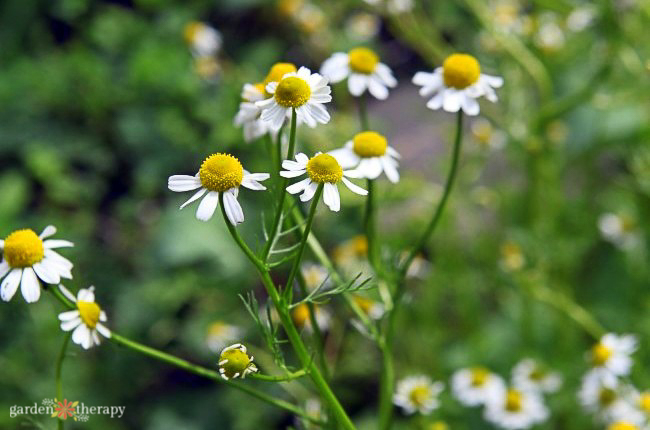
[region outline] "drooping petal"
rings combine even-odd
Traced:
[[[207,191],[207,189],[206,188],[202,188],[198,191],[178,208],[181,209],[181,210],[188,205],[202,197]]]
[[[396,167],[396,162],[385,156],[381,158],[383,169],[388,179],[393,183],[397,183],[400,177],[399,173]]]
[[[22,269],[18,268],[13,268],[9,273],[3,280],[0,286],[0,297],[3,301],[7,302],[11,300],[15,293],[21,281],[22,275]]]
[[[62,324],[61,322],[60,327],[63,331],[68,331],[72,330],[78,326],[83,323],[80,317],[79,316],[79,312],[77,311],[71,311],[69,312],[74,312],[78,315],[77,316],[69,320],[62,320]]]
[[[244,222],[244,216],[243,211],[240,205],[235,197],[232,193],[228,191],[224,193],[224,208],[227,216],[231,223],[236,226],[238,224]]]
[[[323,124],[327,124],[330,120],[330,116],[326,109],[323,105],[315,103],[308,103],[311,110],[311,113],[315,119],[319,122]]]
[[[478,114],[480,110],[479,104],[475,99],[470,96],[466,94],[462,94],[461,103],[463,112],[470,116],[474,116]]]
[[[318,187],[318,183],[310,182],[305,188],[303,193],[301,194],[300,199],[303,203],[312,199]]]
[[[6,260],[2,260],[2,262],[0,262],[0,279],[4,277],[11,269],[11,268]]]
[[[298,182],[291,185],[286,188],[286,191],[291,194],[296,194],[302,192],[311,182],[311,178],[307,178],[303,180]]]
[[[324,185],[323,198],[324,202],[332,211],[337,212],[340,210],[340,197],[337,186],[331,183],[325,183]]]
[[[367,76],[360,74],[356,73],[352,73],[348,79],[348,88],[351,94],[355,96],[360,96],[366,89],[368,84],[368,80]]]
[[[210,191],[202,200],[197,209],[196,218],[202,221],[207,221],[213,216],[214,212],[217,207],[219,200],[219,193],[214,191]]]
[[[21,282],[21,292],[23,296],[27,303],[32,303],[36,302],[40,298],[41,290],[40,284],[36,275],[34,271],[31,267],[25,267],[23,270]]]
[[[368,89],[370,93],[376,98],[380,100],[384,100],[388,97],[389,93],[388,89],[384,85],[383,83],[379,81],[376,77],[372,76],[368,80]]]
[[[74,319],[80,316],[80,314],[78,310],[73,310],[69,311],[63,312],[58,315],[59,320],[62,321],[69,321]]]
[[[443,109],[448,112],[452,113],[457,112],[461,107],[461,103],[462,93],[452,88],[447,88],[444,92]]]
[[[60,276],[57,270],[47,263],[45,258],[39,262],[35,263],[32,267],[38,277],[46,283],[51,284],[58,284],[60,281]]]
[[[397,85],[397,81],[394,77],[389,67],[383,63],[379,63],[376,68],[375,73],[384,84],[389,87],[394,87]]]
[[[90,335],[89,329],[86,325],[82,323],[83,324],[79,324],[73,332],[72,336],[72,340],[75,344],[80,345],[85,348],[84,344],[85,345]]]
[[[350,191],[360,195],[364,195],[364,196],[368,194],[368,191],[356,185],[350,181],[344,176],[342,179],[342,181]]]

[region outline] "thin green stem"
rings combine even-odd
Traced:
[[[281,382],[294,380],[302,377],[308,374],[304,368],[300,370],[295,372],[288,373],[284,375],[266,375],[258,373],[253,373],[247,376],[250,378],[268,382]]]
[[[368,193],[366,201],[366,207],[364,217],[364,228],[368,244],[368,259],[375,272],[379,274],[383,274],[379,256],[377,236],[376,217],[376,194],[373,180],[369,179],[367,181],[367,187]]]
[[[56,380],[56,397],[58,401],[63,401],[62,371],[63,363],[66,356],[66,351],[69,341],[71,337],[71,334],[66,334],[64,338],[60,352],[57,359],[56,366],[55,376]],[[64,421],[61,419],[57,419],[58,422],[57,425],[58,430],[64,430]]]
[[[258,399],[302,417],[320,425],[325,423],[310,416],[307,412],[296,406],[288,402],[276,398],[243,384],[230,380],[226,380],[221,377],[217,371],[194,364],[188,361],[132,340],[112,331],[110,341],[147,356],[185,370],[192,373],[232,387],[250,395]],[[55,288],[50,288],[54,295],[62,304],[68,308],[74,307],[68,299],[64,296]],[[305,371],[299,371],[290,375],[296,376],[300,373]]]
[[[265,246],[262,252],[261,257],[262,261],[266,262],[267,261],[282,221],[282,216],[285,206],[286,194],[285,189],[289,180],[282,178],[279,182],[280,185],[279,190],[280,194],[270,233]],[[295,110],[292,110],[289,144],[287,156],[289,160],[294,157],[297,122],[297,115]],[[277,144],[281,149],[281,139],[279,136]],[[281,155],[281,150],[279,148],[280,159],[280,166],[282,162]],[[281,132],[277,135],[280,136]]]
[[[369,123],[367,109],[367,98],[365,93],[357,98],[358,102],[358,108],[360,123],[361,131],[365,131],[369,130]]]
[[[311,355],[305,346],[290,316],[287,303],[279,293],[271,277],[267,267],[251,253],[247,252],[247,247],[232,224],[228,220],[223,204],[221,204],[222,215],[229,231],[235,240],[257,269],[266,290],[273,303],[288,338],[303,367],[307,370],[310,377],[339,424],[346,430],[356,430],[354,425],[324,378],[318,367],[313,361]]]
[[[317,319],[315,306],[311,301],[307,301],[306,304],[308,308],[311,327],[312,327],[314,342],[316,346],[321,368],[326,379],[330,378],[328,365],[325,358],[324,343],[324,338]],[[305,279],[301,272],[299,271],[296,277],[297,278],[299,287],[303,298],[308,296],[308,292]]]

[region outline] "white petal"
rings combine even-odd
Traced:
[[[320,73],[325,76],[329,78],[330,82],[335,83],[342,81],[347,76],[349,72],[348,63],[348,55],[345,53],[339,52],[333,54],[330,58],[326,59],[321,68]]]
[[[367,76],[360,74],[356,73],[352,73],[348,79],[348,88],[351,94],[355,96],[360,96],[366,89],[368,84],[368,80]]]
[[[202,188],[197,192],[194,195],[179,207],[181,210],[188,205],[202,197],[207,191],[207,189],[206,188]]]
[[[434,110],[437,110],[441,108],[443,104],[444,98],[444,91],[440,91],[432,98],[426,104],[427,108]]]
[[[201,182],[199,178],[195,176],[183,175],[174,175],[169,177],[168,182],[168,187],[171,191],[178,192],[183,192],[193,190],[201,187]]]
[[[74,343],[82,346],[85,344],[87,339],[90,335],[89,329],[86,325],[82,323],[74,330],[72,335],[72,339]]]
[[[274,94],[278,84],[278,82],[274,81],[268,83],[265,89],[270,94]],[[269,104],[268,101],[270,99],[266,99],[261,102],[257,102],[256,104],[261,107]],[[262,103],[266,101],[268,103]]]
[[[71,242],[66,240],[57,240],[52,239],[48,240],[45,240],[42,245],[46,248],[52,249],[64,247],[72,247],[75,245]]]
[[[340,197],[337,186],[331,183],[324,183],[323,199],[325,203],[332,211],[337,212],[340,210]]]
[[[202,221],[208,221],[212,217],[217,206],[219,201],[219,193],[214,191],[210,191],[203,199],[199,205],[196,214],[196,218]]]
[[[343,182],[347,187],[351,191],[355,193],[360,195],[364,195],[364,196],[368,194],[368,191],[356,185],[350,181],[345,177],[343,177],[342,180]]]
[[[59,289],[65,297],[69,299],[71,302],[76,303],[76,298],[64,285],[60,284],[58,287]]]
[[[61,322],[60,327],[63,331],[69,331],[74,329],[78,326],[83,323],[82,319],[79,316],[79,312],[77,311],[70,311],[72,312],[76,312],[77,316],[76,317],[69,320],[62,320],[62,324]]]
[[[73,310],[69,311],[63,312],[58,315],[59,320],[62,321],[69,321],[74,319],[80,316],[80,314],[78,310]]]
[[[397,85],[397,81],[394,77],[389,67],[382,63],[379,63],[376,68],[375,74],[379,77],[384,84],[389,87],[394,87]]]
[[[292,178],[300,176],[306,173],[306,170],[297,170],[293,171],[281,171],[279,175],[285,178]]]
[[[111,332],[107,327],[100,323],[96,325],[96,330],[103,336],[107,338],[110,338],[111,336]]]
[[[40,239],[44,239],[51,236],[55,234],[57,230],[53,225],[48,225],[42,232],[39,236]]]
[[[306,154],[302,153],[299,153],[295,155],[295,157],[296,161],[306,166],[309,160],[308,156]]]
[[[371,179],[375,179],[381,175],[382,169],[382,165],[379,157],[368,158],[362,159],[359,165],[356,170],[362,172],[366,178]]]
[[[9,272],[9,273],[3,280],[0,286],[0,296],[2,300],[8,302],[14,295],[21,281],[22,275],[22,269],[18,268],[15,268]]]
[[[484,74],[481,74],[481,79],[486,81],[491,87],[495,88],[499,88],[503,85],[504,81],[505,80],[501,77]]]
[[[312,73],[311,72],[307,67],[301,66],[296,73],[297,76],[305,80],[308,80]]]
[[[443,109],[448,112],[455,113],[453,112],[458,112],[461,106],[462,93],[452,88],[449,88],[444,91]]]
[[[291,194],[296,194],[302,192],[311,182],[311,178],[307,178],[291,185],[286,188],[286,191]]]
[[[282,163],[282,167],[287,170],[293,171],[296,170],[304,170],[306,166],[306,161],[305,163],[289,160],[284,160]]]
[[[231,223],[236,226],[238,224],[244,222],[244,216],[243,211],[240,205],[235,197],[231,192],[228,191],[224,193],[224,208],[227,216]]]
[[[462,108],[465,113],[470,116],[474,116],[478,114],[480,109],[477,101],[473,98],[466,94],[463,94],[461,99],[462,101]]]
[[[2,262],[0,262],[0,279],[4,277],[11,269],[11,268],[6,260],[2,260]]]
[[[396,165],[397,163],[392,160],[388,157],[385,156],[381,158],[383,169],[388,179],[393,183],[397,183],[400,177]]]
[[[48,263],[53,263],[60,267],[68,269],[72,269],[73,265],[70,261],[62,256],[57,252],[51,249],[44,249],[44,254],[45,258],[41,261],[50,260]]]
[[[346,147],[338,149],[328,152],[328,154],[332,156],[337,160],[341,167],[345,170],[355,167],[359,164],[360,159],[353,150],[346,145]]]
[[[46,259],[43,259],[42,261],[35,263],[32,267],[38,277],[46,283],[51,284],[58,284],[60,281],[60,276],[57,270],[53,266],[48,264]]]
[[[36,275],[34,271],[31,267],[25,267],[23,271],[21,283],[21,292],[23,296],[27,303],[33,303],[37,301],[40,297],[41,292],[41,288]]]
[[[312,182],[306,186],[304,190],[303,194],[301,194],[300,199],[302,202],[306,202],[312,199],[316,191],[317,191],[318,185],[317,183]]]
[[[310,128],[314,128],[317,124],[316,120],[311,113],[310,105],[306,104],[296,109],[297,117],[299,119],[306,123]]]
[[[412,83],[416,85],[422,86],[426,86],[430,85],[436,81],[436,74],[434,73],[422,72],[418,72],[413,76],[412,81]]]
[[[375,77],[370,77],[368,80],[368,88],[370,93],[376,98],[380,100],[384,100],[388,97],[389,93],[387,88]]]
[[[77,297],[77,301],[91,302],[95,302],[95,300],[94,287],[90,287],[86,289],[80,289],[78,292]]]
[[[327,124],[330,120],[330,116],[325,107],[321,104],[313,103],[308,103],[312,114],[317,121],[323,124]]]

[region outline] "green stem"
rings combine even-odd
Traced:
[[[358,97],[358,107],[360,123],[361,131],[365,131],[369,130],[369,123],[367,109],[367,98],[365,93]]]
[[[56,363],[56,370],[55,374],[56,382],[56,397],[59,402],[63,400],[62,373],[62,368],[64,360],[66,356],[66,351],[69,341],[71,337],[71,334],[66,334]],[[63,430],[64,426],[64,421],[61,419],[57,419],[58,422],[57,425],[58,430]]]
[[[316,317],[316,311],[315,306],[311,301],[307,301],[306,304],[309,311],[309,318],[313,333],[314,342],[316,346],[321,368],[326,379],[330,380],[329,369],[325,358],[324,343],[324,338]],[[299,271],[297,275],[298,284],[303,298],[307,297],[308,293],[306,283],[304,277]]]
[[[223,197],[220,196],[221,209],[224,220],[229,231],[235,240],[258,270],[260,277],[267,292],[272,301],[291,344],[302,365],[308,372],[311,379],[339,423],[344,429],[351,430],[355,430],[355,427],[340,403],[325,380],[318,367],[313,361],[311,355],[305,346],[290,316],[287,304],[278,291],[273,281],[265,264],[254,256],[242,240],[234,226],[228,220],[223,204]]]
[[[376,220],[376,194],[373,180],[367,179],[367,185],[368,195],[366,201],[366,206],[364,218],[364,228],[368,244],[368,259],[375,272],[379,274],[384,273],[380,263],[378,248]]]
[[[155,359],[185,370],[192,373],[232,387],[250,395],[258,399],[302,417],[320,425],[325,423],[312,417],[305,411],[298,407],[288,402],[276,398],[243,384],[230,380],[226,380],[221,377],[217,371],[194,364],[188,361],[129,339],[113,331],[109,340],[117,344]],[[70,309],[75,308],[73,304],[55,288],[50,288],[57,299],[65,306]],[[290,375],[296,376],[306,370],[296,372]],[[266,379],[262,377],[256,379]]]
[[[281,224],[286,198],[286,193],[285,188],[287,187],[288,179],[283,178],[279,181],[280,185],[279,192],[281,193],[279,198],[270,233],[266,244],[262,252],[261,257],[262,261],[266,262],[268,258]],[[296,136],[297,116],[295,109],[292,112],[290,132],[288,152],[286,158],[290,160],[294,157]],[[281,139],[279,136],[278,141],[278,147],[281,148]],[[281,149],[278,149],[278,153],[281,154]],[[280,168],[282,162],[280,156]],[[277,135],[280,136],[281,132]]]

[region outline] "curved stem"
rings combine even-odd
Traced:
[[[57,359],[55,376],[56,380],[56,397],[59,402],[63,400],[62,373],[62,368],[64,360],[66,356],[66,351],[69,341],[71,337],[71,334],[66,334],[59,354]],[[57,425],[58,430],[63,430],[64,426],[64,421],[61,419],[57,419],[58,422]]]
[[[311,355],[305,346],[290,316],[287,303],[279,293],[270,275],[267,266],[246,250],[249,249],[242,240],[234,226],[228,220],[223,204],[223,197],[220,196],[221,209],[224,220],[229,231],[235,240],[256,267],[265,288],[274,305],[287,336],[295,352],[303,367],[307,370],[310,377],[324,400],[342,428],[349,430],[355,430],[355,427],[340,403],[325,380],[318,367],[313,361]]]
[[[284,375],[266,375],[258,373],[253,373],[247,376],[250,378],[268,382],[282,382],[294,380],[307,375],[307,371],[304,369],[294,372],[288,373]]]

